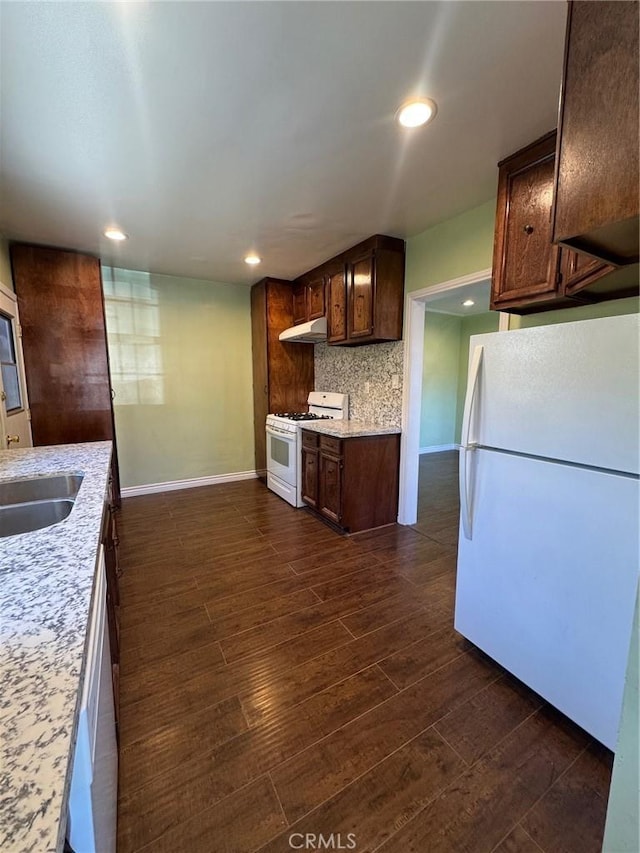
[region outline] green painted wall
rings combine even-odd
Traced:
[[[9,254],[8,242],[6,238],[0,236],[0,282],[8,288],[14,291]]]
[[[639,649],[640,645],[639,626],[639,600],[636,596],[635,618],[627,670],[620,729],[616,749],[607,813],[602,853],[637,853],[640,849],[640,746],[639,718],[640,668]]]
[[[122,486],[134,486],[253,470],[253,415],[250,308],[250,287],[103,267],[103,280],[112,381],[116,394],[114,402],[117,439]]]
[[[459,368],[461,318],[433,312],[426,310],[425,315],[425,343],[423,353],[423,381],[422,388],[420,448],[454,444],[455,438],[457,395],[457,387]]]
[[[455,438],[455,443],[460,444],[461,431],[467,382],[469,350],[469,340],[472,335],[498,331],[499,319],[499,312],[489,312],[482,314],[470,316],[462,319],[460,333],[459,370],[457,380],[457,392]]]
[[[536,326],[613,316],[638,312],[640,308],[640,300],[636,297],[606,301],[599,304],[538,313],[519,317],[512,314],[510,321],[510,329],[527,328]]]
[[[466,390],[470,336],[498,330],[499,316],[495,311],[463,318],[425,310],[425,339],[423,355],[423,383],[422,387],[420,448],[459,443]]]
[[[442,222],[422,233],[406,240],[405,292],[418,290],[491,267],[492,263],[493,237],[495,220],[496,200],[492,199],[482,205]]]

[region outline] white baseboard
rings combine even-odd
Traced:
[[[170,491],[232,482],[251,479],[255,479],[259,474],[255,471],[240,472],[181,480],[128,487],[121,488],[121,494],[123,498],[137,496],[147,495]]]
[[[457,450],[459,449],[460,445],[456,444],[445,444],[443,445],[439,445],[423,447],[419,447],[419,454],[437,453],[446,451]]]

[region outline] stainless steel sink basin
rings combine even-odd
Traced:
[[[70,513],[74,504],[73,500],[67,498],[35,501],[15,504],[6,506],[0,506],[0,537],[5,537],[37,530],[44,528],[64,520]]]
[[[83,479],[82,475],[60,474],[0,483],[0,508],[12,505],[30,503],[36,501],[47,501],[55,499],[75,499]]]

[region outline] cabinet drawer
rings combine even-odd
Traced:
[[[342,456],[342,441],[343,440],[324,435],[320,435],[320,446],[321,450],[331,453],[337,456]]]
[[[308,448],[317,448],[319,443],[319,435],[313,432],[302,430],[302,443],[303,447]]]

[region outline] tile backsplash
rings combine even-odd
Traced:
[[[314,345],[315,371],[315,391],[349,393],[349,419],[397,427],[401,427],[402,405],[403,352],[403,341],[383,344],[375,344],[357,347],[330,346],[324,343]],[[392,388],[393,376],[398,377],[398,389]],[[368,392],[364,389],[367,382],[369,386]]]

